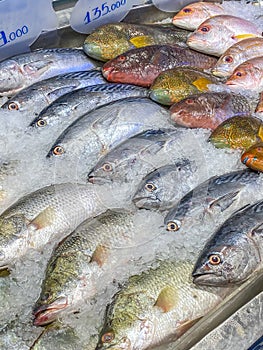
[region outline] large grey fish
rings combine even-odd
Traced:
[[[197,261],[193,271],[194,282],[199,285],[206,285],[225,286],[231,284],[238,284],[248,279],[251,274],[257,270],[262,269],[263,253],[263,201],[261,200],[238,211],[229,217],[214,233],[206,243]]]
[[[103,77],[100,71],[96,69],[93,69],[88,71],[84,71],[61,74],[51,78],[33,84],[19,92],[6,102],[1,108],[6,110],[15,111],[17,110],[22,111],[28,111],[30,120],[31,122],[34,117],[40,113],[40,111],[50,104],[56,99],[69,92],[86,86],[98,84],[103,84],[107,81]]]
[[[86,56],[83,50],[68,48],[55,48],[53,49],[41,49],[29,53],[17,55],[5,60],[0,63],[0,96],[11,96],[28,86],[38,81],[46,79],[60,74],[84,70],[89,70],[96,67],[96,64]]]
[[[189,192],[169,211],[165,218],[165,223],[167,231],[177,231],[184,228],[189,228],[189,225],[200,223],[208,213],[212,214],[216,207],[219,207],[222,212],[232,205],[241,191],[246,187],[259,179],[260,173],[244,170],[240,170],[213,177],[205,181]]]
[[[108,84],[103,84],[90,86],[65,94],[56,100],[40,112],[39,116],[32,121],[31,125],[41,130],[47,127],[52,127],[53,130],[60,130],[61,132],[81,116],[102,105],[128,97],[146,97],[148,94],[148,90],[146,89],[131,85],[123,84]]]
[[[186,136],[181,129],[169,130],[162,130],[149,130],[133,137],[125,141],[115,148],[100,160],[89,174],[88,180],[93,183],[104,184],[113,184],[130,183],[130,187],[134,187],[131,184],[135,182],[135,189],[144,176],[151,171],[161,166],[173,163],[185,158],[187,155],[182,146],[182,143]],[[189,141],[194,149],[198,148],[197,140],[195,140],[194,135],[189,132]]]
[[[15,263],[16,259],[26,254],[29,249],[41,249],[44,245],[52,240],[52,244],[61,239],[71,232],[82,222],[89,217],[96,216],[106,210],[99,198],[96,188],[90,185],[85,185],[66,183],[65,184],[51,185],[40,189],[23,197],[1,214],[0,219],[0,269],[10,268]]]
[[[186,158],[173,164],[166,165],[155,170],[147,175],[141,182],[137,190],[132,199],[135,205],[140,208],[166,210],[174,206],[179,199],[190,190],[189,184],[190,185],[196,175],[196,166]]]
[[[142,240],[137,236],[144,236],[140,234],[144,224],[140,225],[141,229],[136,231],[135,221],[138,216],[134,213],[124,211],[120,212],[108,211],[91,221],[88,220],[82,223],[77,229],[58,245],[53,252],[46,269],[45,278],[42,284],[42,291],[34,309],[34,324],[38,326],[47,324],[55,320],[63,314],[79,310],[83,305],[83,301],[91,299],[96,293],[98,287],[96,283],[98,277],[102,279],[107,283],[107,274],[119,264],[120,258],[120,250],[138,244]]]
[[[52,147],[47,156],[54,161],[58,159],[56,168],[58,172],[60,167],[68,161],[72,164],[81,166],[80,172],[84,170],[85,174],[97,163],[98,158],[106,154],[120,143],[130,137],[138,133],[153,127],[169,127],[173,128],[169,120],[169,112],[159,105],[146,98],[127,98],[107,105],[97,109],[87,114],[66,129],[59,137]]]
[[[151,268],[139,275],[132,276],[120,291],[115,294],[111,303],[107,308],[103,328],[101,332],[96,350],[104,350],[108,349],[115,350],[119,349],[128,350],[142,350],[151,349],[159,345],[170,343],[178,338],[196,322],[218,304],[222,299],[221,291],[217,290],[207,290],[196,288],[189,277],[193,265],[187,261],[177,262],[167,260],[163,260],[156,269]]]

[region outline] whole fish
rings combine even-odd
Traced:
[[[192,162],[187,159],[184,159],[173,164],[166,165],[155,170],[147,175],[141,182],[132,200],[135,205],[139,208],[152,209],[167,210],[176,204],[176,203],[183,195],[189,191],[189,185],[196,175],[196,168]]]
[[[166,105],[171,105],[187,97],[192,94],[205,92],[209,90],[209,85],[219,82],[210,75],[194,69],[190,68],[181,67],[168,70],[159,74],[159,75],[154,81],[150,88],[150,98],[159,103]]]
[[[188,329],[222,300],[220,293],[212,290],[197,289],[188,278],[192,270],[192,264],[188,262],[176,262],[165,260],[159,263],[159,267],[147,270],[140,275],[132,276],[124,286],[113,298],[111,304],[107,307],[103,329],[100,334],[98,343],[96,350],[116,349],[142,350],[151,349],[158,345],[170,343],[178,338]]]
[[[40,111],[50,104],[56,99],[69,92],[86,86],[100,84],[105,84],[106,81],[99,70],[93,69],[89,71],[74,72],[63,74],[35,83],[24,89],[15,95],[0,107],[3,109],[13,111],[30,111],[29,116],[32,120],[34,116],[39,114]]]
[[[30,85],[37,82],[60,74],[85,70],[89,70],[96,67],[95,63],[88,58],[82,50],[67,48],[55,48],[53,49],[42,49],[34,51],[30,53],[22,54],[15,56],[0,62],[0,96],[11,96]]]
[[[130,97],[145,97],[148,95],[148,91],[143,88],[126,84],[101,84],[99,85],[94,85],[79,89],[64,95],[57,99],[51,104],[41,111],[38,116],[34,119],[30,125],[37,128],[40,131],[49,127],[52,128],[52,131],[61,132],[80,117],[97,108],[108,103]]]
[[[153,45],[142,48],[129,50],[129,51],[120,55],[104,64],[102,68],[102,72],[106,79],[111,82],[129,83],[147,87],[151,85],[156,77],[163,71],[177,67],[188,66],[204,69],[212,68],[216,62],[215,58],[197,52],[188,48],[181,47],[177,45]]]
[[[244,152],[241,157],[241,162],[251,169],[263,172],[263,142],[260,142],[253,145]]]
[[[175,44],[186,43],[186,40],[189,34],[189,31],[183,30],[177,30],[172,27],[166,27],[162,25],[138,24],[133,24],[122,22],[118,23],[111,23],[105,24],[95,29],[85,40],[83,48],[87,55],[95,59],[103,61],[107,61],[129,50],[156,44]]]
[[[91,221],[89,220],[85,221],[72,233],[58,245],[53,252],[46,269],[45,278],[42,284],[42,291],[34,309],[34,325],[41,326],[50,323],[66,312],[73,312],[79,309],[84,300],[88,299],[95,295],[96,291],[96,280],[98,277],[103,278],[103,266],[107,265],[107,271],[110,271],[112,266],[116,266],[118,259],[109,259],[111,254],[119,254],[116,250],[131,245],[134,240],[134,213],[124,212],[117,213],[117,212],[108,211]]]
[[[216,64],[214,68],[212,69],[212,73],[217,76],[223,77],[227,77],[231,75],[237,66],[238,66],[242,63],[248,60],[256,57],[263,56],[263,37],[253,37],[255,38],[250,38],[242,40],[233,45],[227,49],[219,59]]]
[[[260,200],[238,211],[231,216],[218,228],[207,242],[198,258],[192,274],[194,279],[194,283],[201,285],[225,286],[232,283],[237,284],[241,283],[249,278],[252,273],[262,268],[263,244],[262,226],[263,222],[263,202]]]
[[[66,161],[75,161],[82,164],[82,169],[85,168],[84,172],[86,177],[87,172],[97,163],[99,158],[109,152],[109,151],[128,138],[141,132],[153,127],[172,127],[169,118],[169,112],[159,105],[146,98],[126,98],[101,107],[87,114],[66,129],[58,138],[48,153],[47,157],[52,159],[53,161],[58,160],[62,167]]]
[[[225,9],[218,3],[202,2],[198,2],[192,3],[184,7],[174,16],[172,21],[175,26],[186,29],[190,30],[194,30],[202,23],[207,19],[213,16],[217,15],[221,15],[225,13]]]
[[[246,61],[240,64],[234,71],[231,76],[227,79],[226,84],[233,90],[239,89],[243,89],[258,93],[263,92],[263,56],[257,57]]]
[[[159,167],[179,161],[187,156],[182,143],[186,136],[178,129],[166,129],[164,130],[149,130],[143,133],[134,136],[117,146],[101,159],[97,163],[88,176],[88,180],[93,183],[100,184],[115,184],[130,183],[129,188],[133,189],[133,183],[137,187],[142,178],[151,171]],[[196,148],[198,140],[195,139],[194,135],[189,134],[189,141],[194,149]]]
[[[40,189],[23,197],[1,214],[0,219],[0,269],[10,268],[15,263],[16,259],[26,254],[29,249],[41,249],[47,243],[51,241],[54,242],[63,238],[79,225],[83,221],[88,218],[102,213],[105,209],[101,203],[94,187],[87,185],[66,183],[64,184],[52,185]]]
[[[261,92],[260,97],[258,104],[256,108],[256,111],[254,112],[261,113],[263,112],[263,92]]]
[[[170,109],[171,118],[176,124],[192,128],[205,128],[213,130],[224,121],[234,116],[247,116],[251,114],[252,108],[246,97],[239,94],[235,94],[226,92],[206,92],[198,94],[192,95],[172,105]]]
[[[263,140],[262,125],[262,121],[259,119],[251,116],[247,117],[234,116],[234,117],[228,119],[219,125],[210,135],[209,140],[215,147],[220,148],[230,148],[241,149],[245,150],[256,143]]]
[[[245,170],[236,171],[217,176],[215,176],[203,182],[189,192],[169,211],[164,220],[167,230],[174,232],[182,229],[186,230],[188,226],[203,221],[208,212],[211,217],[211,214],[217,214],[216,207],[222,212],[231,206],[241,195],[242,191],[246,191],[250,184],[257,181],[260,175],[256,172],[249,171]]]
[[[193,49],[213,55],[217,56],[221,56],[228,48],[237,42],[250,37],[258,37],[262,36],[262,30],[255,24],[249,21],[242,18],[237,17],[228,15],[217,15],[219,16],[214,16],[204,21],[188,38],[187,42],[188,46]]]

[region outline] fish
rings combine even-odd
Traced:
[[[108,61],[129,50],[156,44],[185,44],[186,47],[186,40],[190,32],[186,30],[176,30],[175,28],[162,25],[144,24],[133,24],[122,22],[119,23],[109,23],[102,25],[97,28],[88,36],[84,42],[83,49],[87,55],[97,60],[104,61]]]
[[[189,191],[189,186],[188,179],[190,183],[196,175],[196,168],[195,164],[187,159],[183,159],[173,164],[169,164],[159,168],[151,172],[144,177],[134,195],[132,201],[138,208],[153,209],[157,209],[161,211],[166,210],[172,207],[180,200],[183,195]]]
[[[100,200],[95,188],[88,184],[83,185],[81,184],[64,183],[44,187],[21,198],[15,203],[3,212],[0,217],[0,270],[5,269],[12,269],[17,259],[23,257],[31,249],[42,249],[47,243],[59,241],[73,230],[82,222],[89,217],[98,215],[106,210]]]
[[[85,70],[90,70],[98,66],[90,59],[86,55],[83,51],[84,50],[68,48],[55,48],[51,49],[40,49],[28,53],[17,55],[0,62],[0,96],[12,96],[28,86],[37,82],[60,74]]]
[[[196,2],[187,5],[184,7],[173,17],[172,22],[175,26],[189,30],[193,31],[207,19],[213,16],[225,14],[225,9],[218,3],[200,2]]]
[[[214,176],[203,182],[189,192],[169,211],[164,220],[164,222],[167,231],[174,232],[181,230],[185,231],[189,229],[189,225],[195,225],[198,223],[203,226],[203,222],[207,216],[218,215],[218,211],[223,212],[232,206],[242,194],[242,192],[247,191],[251,183],[255,183],[259,178],[260,174],[246,169],[232,172],[217,176]]]
[[[263,243],[262,227],[263,221],[263,202],[260,200],[239,210],[230,216],[212,235],[208,240],[202,250],[197,260],[192,274],[194,283],[198,285],[221,286],[227,286],[231,284],[240,284],[247,280],[254,272],[262,269]]]
[[[90,69],[92,70],[61,74],[51,78],[40,81],[20,91],[1,106],[1,109],[12,111],[16,111],[18,110],[22,112],[27,111],[31,122],[41,111],[59,97],[69,92],[86,86],[98,84],[105,84],[106,81],[99,70],[95,69]]]
[[[112,150],[97,162],[96,166],[92,169],[88,175],[88,181],[94,184],[103,185],[109,184],[110,185],[128,183],[131,190],[135,191],[139,183],[145,175],[157,168],[168,164],[172,164],[190,156],[184,152],[183,140],[188,136],[193,148],[198,147],[198,141],[193,134],[186,135],[179,129],[161,129],[153,130],[151,129],[134,136],[123,142]]]
[[[192,49],[212,55],[217,56],[223,55],[226,50],[231,46],[237,42],[247,38],[254,37],[258,37],[262,36],[262,30],[255,24],[247,20],[235,16],[225,15],[218,15],[207,19],[191,34],[189,36],[187,40],[187,45]]]
[[[262,113],[263,111],[263,92],[260,93],[260,98],[255,111],[257,113]]]
[[[242,63],[248,60],[256,57],[263,56],[263,37],[251,37],[253,38],[248,38],[240,41],[234,44],[226,50],[223,54],[218,60],[216,64],[212,70],[212,74],[221,77],[229,77],[238,66]]]
[[[126,98],[101,107],[87,114],[70,126],[59,136],[50,149],[47,156],[53,163],[57,161],[56,165],[57,171],[59,166],[63,167],[66,161],[75,162],[81,165],[81,170],[86,179],[87,174],[98,161],[102,157],[119,144],[128,138],[141,132],[153,127],[167,127],[173,129],[169,119],[169,112],[161,106],[152,101],[147,98]]]
[[[241,157],[241,162],[251,169],[258,171],[263,171],[263,142],[260,142],[253,145],[244,152]]]
[[[255,343],[251,345],[251,347],[247,350],[262,350],[263,348],[263,334]]]
[[[237,89],[247,90],[254,93],[254,92],[259,93],[263,91],[263,56],[250,59],[242,63],[236,68],[232,74],[225,83],[231,90],[239,90]]]
[[[188,48],[181,47],[177,45],[151,45],[146,47],[130,50],[105,63],[102,68],[102,73],[107,80],[111,82],[128,83],[145,87],[149,87],[157,76],[163,71],[177,67],[188,66],[204,69],[212,68],[216,63],[216,58],[203,54],[197,52]]]
[[[108,211],[92,220],[88,219],[80,225],[65,239],[59,243],[53,252],[47,266],[40,296],[34,307],[33,313],[35,326],[42,326],[51,323],[66,313],[79,311],[84,300],[90,300],[97,292],[96,280],[98,277],[106,279],[103,275],[103,267],[107,267],[108,272],[120,261],[109,257],[118,254],[117,250],[131,245],[134,241],[134,220],[135,214],[131,212],[120,212]]]
[[[106,309],[104,324],[100,333],[96,350],[116,349],[142,350],[151,349],[159,345],[170,343],[178,338],[204,315],[224,299],[218,292],[196,288],[189,278],[193,265],[187,261],[177,262],[170,260],[162,260],[157,268],[151,268],[138,275],[131,276],[121,290],[115,294],[111,302]]]
[[[209,90],[209,85],[218,83],[218,81],[208,74],[191,68],[182,67],[178,68],[174,68],[161,73],[157,77],[152,84],[150,88],[150,98],[155,101],[162,104],[167,105],[171,105],[187,97],[192,94],[205,92]]]
[[[191,95],[172,105],[170,108],[171,117],[172,121],[179,125],[192,128],[204,128],[213,130],[224,121],[234,116],[247,116],[251,115],[252,107],[250,103],[246,97],[240,94],[237,94],[225,92],[211,92],[213,91]]]
[[[254,144],[259,142],[263,140],[262,127],[262,122],[260,119],[250,116],[249,117],[245,116],[235,116],[228,119],[219,125],[211,134],[208,140],[210,142],[217,148],[229,148],[245,150],[252,146]]]
[[[123,99],[129,97],[148,97],[148,91],[144,88],[126,84],[113,84],[105,83],[107,84],[94,85],[79,89],[64,95],[57,99],[52,103],[41,111],[37,117],[28,125],[35,128],[40,132],[45,129],[50,128],[58,134],[68,127],[74,122],[82,116],[101,106],[105,105],[111,102]]]

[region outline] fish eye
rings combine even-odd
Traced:
[[[203,32],[209,32],[210,31],[210,27],[206,26],[204,26],[199,29]]]
[[[174,221],[172,221],[168,222],[167,227],[167,231],[171,231],[174,232],[179,230],[181,226],[181,225],[180,221],[176,220]]]
[[[238,71],[235,73],[236,76],[241,77],[242,76],[242,72]]]
[[[19,105],[15,102],[10,102],[8,105],[8,109],[11,110],[19,110]]]
[[[256,151],[261,152],[262,152],[262,147],[258,147],[257,146]]]
[[[62,155],[64,152],[64,148],[60,146],[56,146],[53,150],[53,154],[56,155]]]
[[[43,127],[47,125],[47,124],[46,120],[43,119],[39,119],[36,124],[38,125],[36,126]]]
[[[145,188],[147,191],[152,192],[158,188],[152,183],[146,183]]]
[[[228,63],[232,63],[233,61],[233,57],[231,56],[225,56],[224,59],[224,61]]]
[[[113,168],[111,164],[109,163],[105,163],[102,167],[102,168],[105,172],[109,172],[113,170]]]
[[[213,255],[210,255],[208,259],[210,264],[213,265],[217,265],[221,263],[222,261],[220,256],[216,254],[211,254]]]
[[[102,343],[110,343],[114,338],[114,333],[110,332],[106,332],[108,333],[103,334],[101,338]]]
[[[187,99],[186,102],[188,104],[193,104],[194,102],[194,100],[192,99]]]
[[[182,10],[184,11],[182,12],[186,13],[190,13],[192,10],[190,8],[186,8]]]
[[[124,62],[126,60],[126,56],[122,55],[120,55],[119,57],[118,55],[117,61],[120,62]]]

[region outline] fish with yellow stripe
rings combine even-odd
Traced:
[[[109,23],[96,28],[85,40],[83,48],[86,54],[91,57],[101,61],[107,61],[131,49],[143,47],[156,44],[182,44],[186,46],[186,41],[190,31],[162,25],[146,24],[133,24],[122,22],[120,23]]]
[[[158,76],[155,80],[150,88],[150,98],[155,101],[162,104],[167,105],[171,105],[191,95],[205,92],[209,91],[209,85],[219,83],[219,81],[212,76],[199,70],[184,67],[180,67],[165,71]]]

